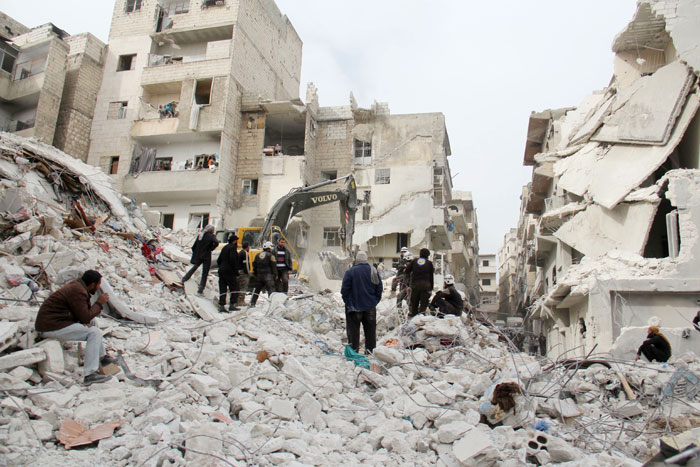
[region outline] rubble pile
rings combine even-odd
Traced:
[[[126,201],[103,185],[95,190],[90,180],[103,180],[75,161],[62,165],[59,152],[47,146],[4,138],[0,138],[0,201],[3,220],[0,229],[0,415],[0,460],[11,465],[182,465],[200,462],[210,465],[327,465],[350,464],[393,465],[540,465],[572,461],[597,465],[638,465],[658,452],[658,438],[684,432],[687,439],[699,425],[697,391],[700,362],[692,355],[678,356],[669,365],[604,360],[568,361],[565,354],[556,363],[513,351],[515,347],[496,329],[470,318],[419,316],[407,321],[386,296],[378,308],[378,346],[372,356],[352,355],[345,346],[344,310],[339,293],[314,294],[299,284],[291,295],[275,294],[233,314],[220,313],[210,298],[186,295],[176,282],[186,266],[192,234],[150,231],[139,207],[118,205]],[[77,273],[90,268],[100,271],[109,287],[110,301],[98,322],[108,349],[121,360],[111,381],[87,386],[80,384],[82,344],[38,339],[32,327],[40,302]],[[155,237],[163,251],[149,261],[141,247]],[[215,290],[215,278],[211,274],[208,290]],[[78,200],[83,213],[73,209]]]

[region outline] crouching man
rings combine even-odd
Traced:
[[[464,307],[464,303],[461,295],[454,285],[454,277],[448,274],[444,278],[444,289],[436,293],[430,305],[430,309],[433,311],[437,311],[437,316],[441,318],[448,314],[460,316]]]
[[[109,380],[111,376],[98,374],[99,364],[106,365],[110,363],[116,363],[117,359],[106,354],[102,341],[102,336],[94,318],[100,314],[103,306],[109,299],[109,295],[104,293],[99,296],[94,304],[90,306],[90,296],[95,294],[99,290],[101,283],[101,274],[93,270],[87,270],[80,279],[69,282],[49,296],[39,309],[35,324],[35,328],[43,338],[53,338],[66,341],[86,341],[84,376],[84,383],[89,384],[103,382]]]

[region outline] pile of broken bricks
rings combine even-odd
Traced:
[[[157,278],[133,238],[158,236],[163,252],[163,268],[177,275],[185,271],[193,233],[148,230],[148,215],[136,207],[114,206],[123,199],[103,186],[87,189],[82,206],[93,229],[77,229],[63,223],[63,213],[71,211],[72,200],[33,169],[31,160],[20,169],[1,139],[0,201],[24,211],[21,222],[7,221],[0,249],[0,341],[0,462],[13,465],[96,464],[123,465],[183,465],[195,462],[228,465],[321,465],[338,464],[433,465],[537,465],[573,461],[584,465],[637,466],[659,452],[659,438],[680,449],[698,440],[700,422],[697,389],[700,361],[692,354],[675,356],[668,365],[612,360],[592,353],[587,361],[551,361],[516,352],[497,330],[466,318],[419,316],[406,321],[387,296],[378,307],[378,347],[368,359],[369,369],[345,359],[344,309],[338,293],[317,294],[296,283],[297,296],[274,294],[234,314],[222,314],[208,298],[186,296],[183,290]],[[82,344],[37,339],[33,326],[38,307],[48,294],[89,267],[102,272],[111,300],[98,320],[107,348],[120,356],[121,367],[110,381],[90,386],[80,385]],[[55,149],[31,142],[32,155],[58,161],[62,156]],[[506,386],[516,388],[505,406],[494,396]],[[66,170],[80,175],[81,166],[71,161]],[[206,289],[215,290],[215,274]],[[26,158],[16,147],[14,155]]]

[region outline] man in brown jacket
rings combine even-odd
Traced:
[[[86,341],[86,346],[84,372],[84,383],[89,384],[103,382],[109,380],[111,376],[98,373],[99,364],[116,363],[116,359],[106,354],[102,341],[102,336],[94,318],[101,313],[102,305],[109,300],[109,295],[104,293],[99,296],[94,304],[90,305],[90,296],[95,294],[99,290],[101,282],[101,274],[93,270],[87,270],[81,278],[70,282],[51,294],[40,307],[35,324],[35,328],[43,338],[52,338],[69,341]]]

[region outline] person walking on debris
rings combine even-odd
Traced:
[[[546,339],[545,335],[541,332],[538,338],[540,353],[541,357],[546,355]]]
[[[192,247],[192,252],[191,262],[192,266],[182,279],[183,284],[190,279],[194,272],[202,265],[202,272],[201,279],[197,293],[201,295],[205,289],[208,274],[211,264],[211,252],[217,247],[219,243],[214,234],[215,227],[209,223],[198,236]]]
[[[460,316],[464,305],[462,296],[457,290],[454,285],[454,276],[448,274],[444,278],[444,289],[436,293],[430,305],[430,309],[434,312],[437,308],[437,316],[441,318],[448,314]]]
[[[263,246],[263,251],[258,253],[253,262],[253,272],[256,283],[251,301],[250,306],[254,307],[262,290],[266,289],[268,297],[275,291],[275,283],[277,279],[277,266],[275,261],[275,257],[272,251],[274,247],[271,241],[266,241]]]
[[[700,311],[698,311],[696,315],[693,319],[692,321],[694,328],[698,331],[700,331]]]
[[[66,341],[82,341],[86,342],[84,365],[84,376],[83,380],[85,384],[99,383],[109,380],[111,375],[98,374],[99,364],[105,365],[117,362],[117,359],[106,354],[102,340],[102,335],[94,318],[101,314],[102,306],[109,301],[109,296],[106,292],[99,296],[94,304],[90,305],[90,296],[95,294],[100,288],[102,275],[98,272],[93,270],[86,270],[80,279],[69,282],[49,296],[40,307],[35,323],[35,328],[42,338],[53,338]]]
[[[407,266],[413,259],[411,252],[407,252],[403,257],[402,262],[399,266],[400,275],[396,275],[401,278],[398,281],[399,295],[398,293],[396,304],[397,309],[402,309],[403,301],[405,300],[410,303],[408,298],[411,288],[410,290],[409,278],[405,272]]]
[[[359,251],[356,256],[355,265],[346,271],[342,281],[341,290],[342,298],[345,304],[346,327],[349,344],[355,352],[359,352],[360,338],[360,324],[364,328],[366,354],[372,353],[376,345],[376,306],[382,297],[383,286],[376,269],[368,264],[368,259],[366,251]]]
[[[218,303],[221,311],[225,310],[227,291],[229,296],[229,311],[235,311],[239,309],[236,305],[238,294],[238,286],[237,277],[240,268],[237,247],[238,236],[234,233],[230,233],[228,237],[228,243],[221,251],[217,260],[219,275],[219,298]]]
[[[406,274],[409,278],[409,283],[411,288],[410,299],[410,317],[416,316],[419,313],[424,313],[428,306],[432,290],[434,286],[434,268],[432,262],[429,260],[430,252],[427,248],[420,249],[420,257],[407,265]]]
[[[667,338],[660,332],[658,326],[650,326],[648,329],[648,333],[647,338],[638,349],[635,360],[640,360],[640,355],[644,355],[650,362],[654,361],[661,362],[667,362],[671,355],[671,346]]]
[[[242,306],[245,302],[245,296],[248,289],[250,269],[248,252],[249,252],[249,242],[244,242],[241,249],[238,253],[239,265],[240,269],[237,278],[239,292],[237,298],[237,305]]]
[[[290,252],[286,247],[286,240],[281,236],[277,241],[276,256],[276,266],[277,270],[276,287],[276,291],[279,292],[287,293],[289,284],[289,273],[292,269],[292,261]]]
[[[397,272],[396,276],[392,279],[391,290],[392,296],[394,295],[399,287],[402,280],[403,280],[407,263],[409,262],[405,257],[410,254],[407,247],[401,247],[397,268]]]

